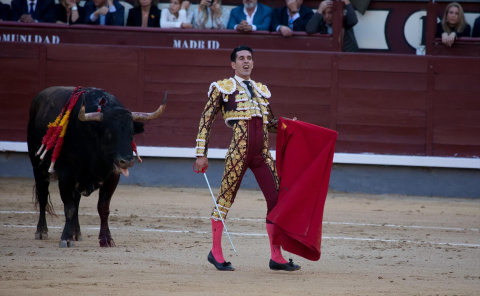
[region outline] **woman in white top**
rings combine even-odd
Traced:
[[[222,8],[221,0],[201,0],[199,4],[198,10],[195,10],[194,20],[195,18],[194,24],[196,28],[205,29],[225,29],[228,22],[229,13],[228,9]]]
[[[160,28],[183,28],[187,29],[189,28],[193,28],[192,22],[193,14],[187,12],[190,5],[190,2],[186,0],[185,1],[177,0],[170,0],[170,4],[169,8],[162,9],[160,21]]]

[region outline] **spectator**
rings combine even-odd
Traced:
[[[11,21],[30,22],[40,22],[55,23],[55,5],[54,0],[13,0],[11,3]]]
[[[473,29],[472,32],[472,37],[480,37],[480,17],[477,17],[474,23]]]
[[[128,15],[127,22],[126,26],[149,27],[160,27],[160,11],[157,6],[158,0],[135,0],[135,7],[130,9]]]
[[[269,7],[260,3],[257,3],[257,0],[243,0],[243,5],[235,8],[231,11],[227,29],[234,29],[238,31],[244,32],[259,31],[267,31],[270,29],[272,9]]]
[[[466,22],[463,10],[460,4],[456,2],[451,2],[453,3],[448,4],[444,12],[443,17],[441,22],[437,24],[436,38],[442,38],[442,43],[446,45],[447,47],[451,47],[455,41],[456,37],[470,37],[471,27]]]
[[[10,5],[6,4],[4,4],[0,2],[0,21],[9,21],[10,19]]]
[[[201,0],[199,4],[198,10],[195,10],[194,17],[194,27],[202,29],[225,29],[228,22],[229,13],[227,9],[223,8],[222,9],[221,0]]]
[[[120,4],[118,0],[92,0],[86,2],[85,6],[85,24],[107,25],[112,26],[124,26],[124,14],[125,8]]]
[[[278,8],[273,11],[272,18],[272,24],[271,31],[276,31],[281,33],[285,37],[289,37],[293,35],[293,31],[305,31],[306,25],[313,15],[313,12],[310,8],[302,6],[303,0],[285,0],[286,6]]]
[[[186,0],[170,0],[170,4],[169,8],[162,9],[161,16],[160,27],[165,28],[178,28],[189,29],[194,27],[192,23],[193,19],[193,14],[188,12],[190,6],[190,2]]]
[[[79,6],[79,0],[59,0],[59,4],[55,4],[55,8],[56,16],[57,23],[64,24],[83,24],[85,17],[85,11],[84,7]]]
[[[325,0],[320,3],[318,10],[312,17],[308,23],[306,27],[306,32],[311,34],[319,32],[321,34],[332,34],[332,30],[333,12],[332,14],[333,0]],[[357,24],[358,20],[354,9],[349,0],[340,0],[345,3],[345,8],[343,20],[344,38],[343,51],[350,52],[355,52],[360,51],[354,34],[353,27]]]
[[[472,37],[480,37],[480,16],[476,18],[474,23],[473,24]]]

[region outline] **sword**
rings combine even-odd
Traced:
[[[236,255],[236,251],[235,248],[231,239],[224,220],[221,214],[217,203],[212,190],[205,172],[205,168],[207,167],[202,168],[202,170],[204,176],[209,189],[214,202],[216,208],[218,212],[220,218],[222,222],[226,233],[230,242],[235,253]],[[196,171],[195,169],[195,165],[194,163],[193,169],[197,174],[201,171],[200,170]]]

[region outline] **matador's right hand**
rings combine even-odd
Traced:
[[[195,163],[195,167],[196,171],[199,171],[206,172],[208,165],[208,160],[207,156],[198,156]]]

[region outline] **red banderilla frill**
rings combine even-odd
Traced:
[[[64,138],[67,128],[71,111],[76,104],[79,98],[85,91],[84,90],[78,91],[83,87],[76,87],[71,96],[54,122],[48,123],[48,129],[46,134],[42,140],[42,144],[40,148],[36,154],[39,155],[41,154],[40,159],[44,158],[48,150],[52,149],[54,147],[52,155],[51,164],[48,171],[51,173],[53,172],[54,165],[60,153],[63,143]]]

